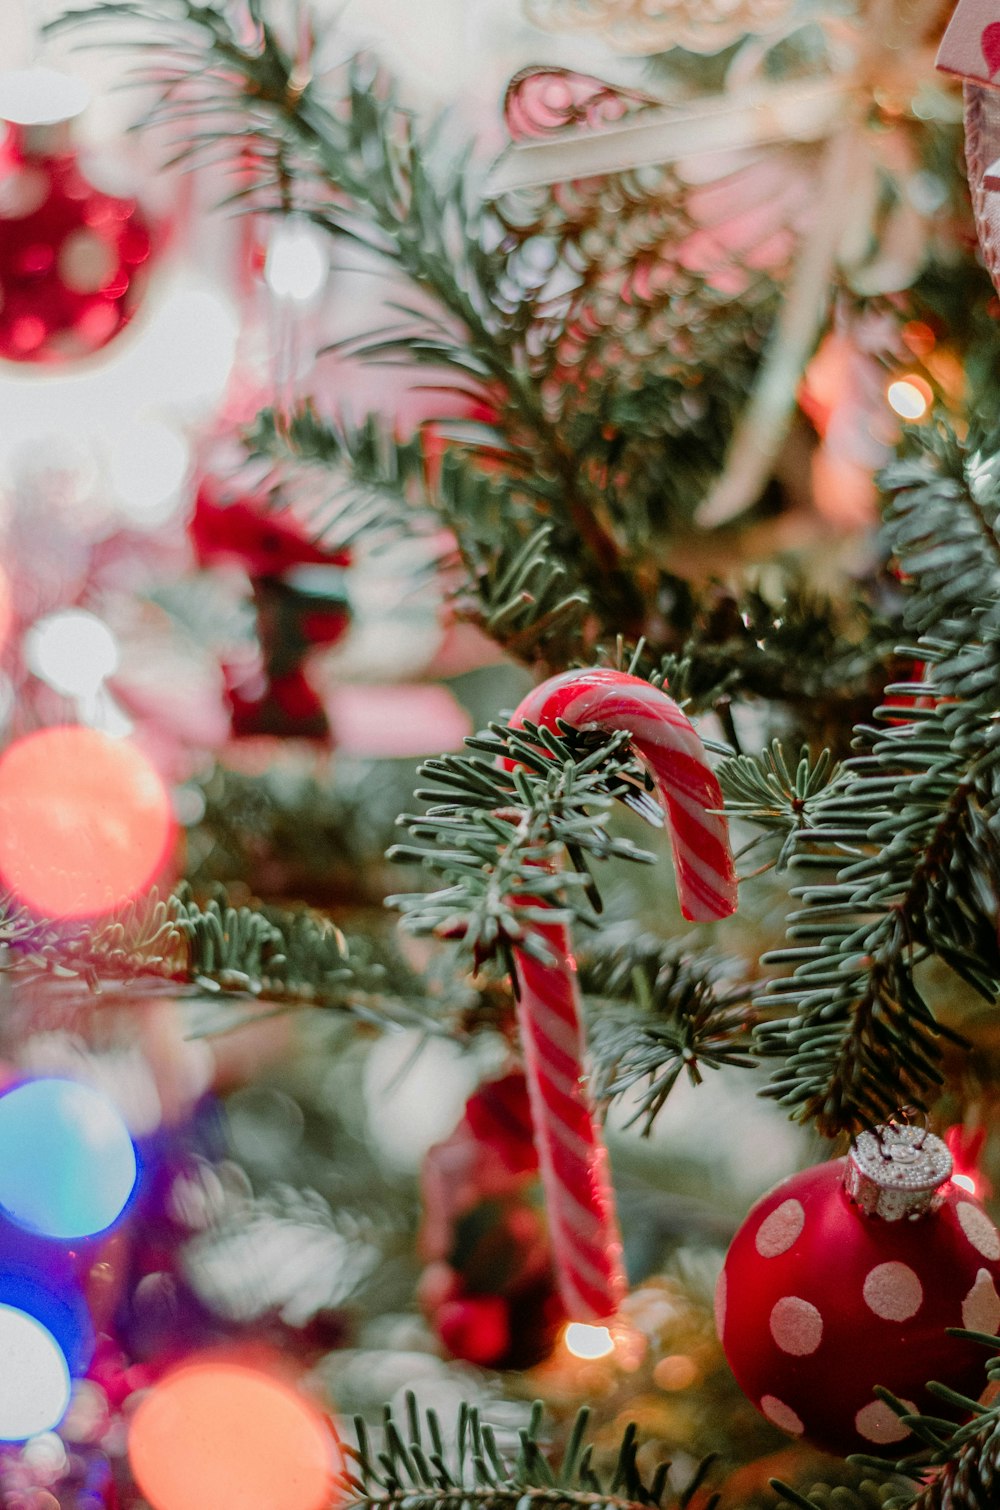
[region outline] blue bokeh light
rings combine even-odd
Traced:
[[[0,1223],[0,1307],[25,1313],[41,1325],[56,1341],[72,1376],[83,1375],[92,1357],[95,1344],[94,1328],[84,1294],[69,1257],[41,1240],[33,1239],[36,1251],[8,1242],[13,1230],[7,1223]],[[0,1349],[0,1375],[7,1368]]]
[[[63,1078],[40,1078],[21,1084],[0,1096],[0,1208],[14,1222],[29,1231],[60,1239],[82,1238],[104,1231],[120,1217],[136,1184],[137,1168],[135,1149],[121,1115],[109,1099],[93,1088]]]

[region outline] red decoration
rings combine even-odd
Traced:
[[[959,1327],[994,1333],[1000,1323],[1000,1234],[979,1203],[967,1190],[948,1181],[937,1193],[938,1206],[894,1221],[870,1214],[844,1189],[848,1160],[839,1159],[792,1176],[756,1203],[732,1242],[720,1279],[715,1303],[718,1331],[734,1374],[749,1398],[773,1424],[828,1451],[899,1455],[907,1434],[898,1417],[873,1392],[880,1384],[915,1408],[940,1416],[943,1406],[924,1386],[935,1379],[975,1399],[985,1384],[983,1347],[947,1335],[946,1328]],[[943,1154],[946,1169],[951,1164],[943,1143],[927,1137]]]
[[[340,547],[329,548],[309,538],[291,510],[274,508],[266,494],[258,493],[227,500],[215,480],[205,479],[198,491],[191,527],[192,538],[201,563],[234,562],[242,566],[252,580],[262,663],[248,676],[228,676],[233,735],[328,739],[330,731],[325,706],[309,681],[303,663],[313,648],[337,644],[350,626],[350,611],[343,583],[343,568],[351,563],[351,551]]]
[[[539,1204],[538,1168],[525,1077],[518,1071],[481,1086],[467,1102],[464,1116],[452,1136],[429,1150],[421,1177],[424,1208],[421,1248],[428,1265],[420,1283],[421,1303],[443,1345],[454,1357],[496,1368],[527,1368],[547,1357],[567,1316],[556,1289],[548,1237]]]
[[[615,1315],[627,1288],[618,1225],[604,1142],[594,1120],[583,1071],[584,1044],[576,974],[568,928],[561,922],[543,926],[536,922],[530,926],[546,945],[548,959],[541,960],[521,949],[514,949],[518,989],[518,1018],[560,1294],[574,1322],[599,1322]],[[562,723],[578,729],[629,733],[631,747],[653,775],[657,797],[669,820],[681,910],[691,921],[724,918],[736,909],[736,876],[720,790],[699,737],[684,713],[663,690],[631,675],[604,668],[569,672],[549,679],[529,693],[512,716],[514,727],[529,722],[554,730]]]
[[[19,362],[57,363],[90,355],[106,345],[132,317],[142,293],[151,246],[150,231],[134,199],[115,197],[90,185],[68,140],[65,122],[56,127],[9,126],[0,148],[0,357]]]
[[[263,491],[228,499],[222,486],[213,479],[205,479],[198,490],[190,531],[199,560],[204,565],[232,561],[244,567],[251,578],[279,576],[300,565],[349,566],[351,561],[350,550],[340,547],[329,548],[307,536],[300,521],[290,509],[276,507]]]

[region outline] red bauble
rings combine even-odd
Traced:
[[[66,136],[65,122],[55,127],[10,125],[0,147],[0,357],[17,362],[57,363],[90,355],[108,343],[126,324],[136,309],[151,248],[150,231],[134,200],[103,193],[88,182]]]
[[[788,1178],[755,1205],[732,1242],[715,1296],[717,1328],[732,1370],[747,1396],[773,1424],[830,1452],[897,1455],[907,1434],[896,1415],[873,1392],[879,1384],[919,1410],[942,1415],[942,1405],[924,1387],[933,1379],[975,1398],[985,1385],[983,1347],[947,1335],[946,1328],[960,1327],[993,1333],[1000,1322],[1000,1234],[979,1203],[966,1190],[949,1182],[932,1198],[926,1188],[917,1194],[928,1210],[894,1220],[870,1213],[872,1200],[844,1188],[849,1160],[839,1159]],[[951,1161],[941,1141],[925,1136],[941,1152],[947,1177]],[[901,1130],[881,1129],[869,1139]],[[914,1130],[902,1129],[912,1147]]]

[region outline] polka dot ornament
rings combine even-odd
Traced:
[[[936,1379],[975,1399],[984,1387],[985,1349],[946,1335],[949,1326],[994,1333],[1000,1326],[1000,1234],[978,1202],[953,1183],[942,1187],[942,1205],[918,1218],[890,1221],[863,1213],[844,1191],[845,1160],[839,1159],[790,1177],[758,1202],[733,1240],[715,1293],[718,1332],[736,1380],[764,1416],[782,1430],[831,1452],[900,1455],[908,1435],[895,1414],[875,1396],[875,1385],[883,1385],[912,1406],[940,1416],[943,1406],[925,1391],[926,1382]]]
[[[134,200],[115,197],[90,185],[74,152],[61,145],[59,150],[42,150],[33,144],[29,128],[0,126],[0,186],[0,359],[32,363],[57,363],[88,356],[108,343],[131,318],[140,297],[151,246],[149,230]]]

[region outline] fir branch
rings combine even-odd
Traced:
[[[880,481],[890,500],[884,524],[885,545],[913,586],[904,611],[905,628],[918,633],[931,633],[957,644],[974,635],[983,614],[989,615],[1000,587],[1000,432],[977,429],[963,445],[949,425],[942,423],[917,432],[910,440],[914,452],[886,469]]]
[[[184,886],[165,901],[154,894],[127,904],[107,920],[82,924],[37,918],[10,896],[0,903],[0,971],[16,979],[48,979],[65,983],[77,981],[92,994],[150,979],[174,984],[178,989],[236,1002],[250,999],[280,1007],[309,1005],[348,1013],[364,1021],[385,1025],[417,1019],[409,1001],[396,1000],[392,981],[366,945],[351,959],[345,937],[329,920],[305,908],[232,907],[222,895],[201,906]]]
[[[880,619],[860,597],[842,603],[822,596],[793,575],[775,595],[753,587],[736,592],[714,585],[697,595],[677,577],[663,583],[661,597],[672,603],[669,634],[649,635],[637,667],[638,673],[665,685],[693,716],[712,709],[724,722],[730,739],[735,745],[735,729],[727,714],[731,704],[759,699],[787,704],[799,729],[818,745],[830,745],[839,756],[843,748],[844,728],[869,711],[884,685],[898,630]]]
[[[769,1484],[781,1496],[774,1510],[901,1510],[904,1505],[910,1503],[909,1497],[901,1498],[898,1484],[879,1483],[869,1479],[862,1479],[857,1485],[831,1484],[815,1484],[803,1493],[781,1480],[772,1479]]]
[[[360,537],[377,542],[383,537],[410,538],[417,532],[440,526],[426,491],[424,450],[420,436],[404,441],[395,437],[381,418],[373,414],[357,424],[320,417],[310,403],[290,414],[266,409],[259,413],[244,438],[251,456],[265,456],[282,466],[317,468],[333,476],[333,483],[307,522],[317,537],[340,546],[353,545]]]
[[[789,919],[791,947],[774,953],[769,962],[793,964],[793,975],[775,982],[757,1005],[792,1013],[760,1027],[761,1048],[786,1056],[768,1091],[802,1120],[812,1119],[829,1134],[884,1120],[907,1102],[922,1106],[940,1081],[938,1038],[958,1035],[938,1022],[916,974],[921,963],[934,954],[974,991],[992,1002],[1000,986],[1000,952],[995,924],[1000,896],[1000,853],[994,828],[1000,793],[1000,514],[996,470],[982,437],[965,448],[947,433],[933,431],[915,441],[921,452],[886,476],[896,493],[888,517],[887,536],[912,593],[907,617],[926,631],[899,654],[932,667],[929,677],[889,686],[887,694],[909,700],[905,714],[892,702],[876,711],[886,727],[859,726],[854,733],[861,753],[844,764],[842,777],[820,794],[810,827],[798,835],[792,863],[834,869],[833,882],[798,887],[804,906]]]
[[[402,327],[354,345],[355,354],[376,359],[426,360],[452,374],[458,387],[503,412],[506,449],[520,453],[519,471],[528,479],[544,479],[564,534],[583,543],[595,573],[611,571],[619,563],[620,545],[607,520],[601,489],[584,486],[577,437],[568,438],[547,410],[525,335],[539,318],[535,293],[510,277],[506,255],[495,252],[501,228],[481,192],[467,152],[443,162],[439,126],[422,135],[379,72],[365,59],[351,63],[341,81],[339,96],[326,101],[310,69],[311,57],[299,57],[270,26],[262,25],[250,42],[242,39],[228,9],[187,0],[124,0],[70,11],[56,25],[157,21],[165,46],[148,80],[160,89],[161,102],[150,119],[165,118],[186,133],[182,153],[190,166],[226,144],[246,167],[258,164],[254,182],[238,191],[249,207],[284,214],[295,209],[332,234],[349,237],[389,261],[434,299],[440,313],[406,309]],[[209,130],[204,121],[205,108],[224,110],[228,100],[231,116]]]
[[[371,415],[358,425],[319,417],[309,404],[290,415],[264,410],[246,436],[252,452],[276,462],[332,471],[343,479],[312,514],[311,526],[325,537],[346,545],[362,533],[369,542],[388,537],[410,539],[416,530],[444,526],[454,533],[467,581],[453,596],[455,615],[478,626],[509,653],[528,663],[560,665],[584,652],[583,625],[590,609],[587,591],[573,584],[566,562],[555,545],[553,523],[542,523],[525,533],[533,517],[528,495],[537,494],[536,505],[549,507],[549,492],[534,474],[528,456],[513,457],[497,431],[482,425],[449,428],[449,448],[436,468],[428,467],[422,435],[402,442],[379,415]],[[495,458],[502,450],[507,471],[483,472],[476,463],[485,456]]]
[[[675,943],[612,927],[578,957],[581,985],[590,1008],[588,1041],[594,1096],[599,1100],[616,1100],[646,1082],[627,1126],[639,1122],[646,1137],[682,1072],[697,1086],[706,1070],[728,1067],[754,1068],[751,1036],[756,1017],[751,1005],[751,989],[730,962],[707,950],[691,954]]]
[[[984,1405],[933,1381],[927,1389],[944,1403],[950,1418],[911,1413],[908,1406],[884,1388],[875,1392],[893,1409],[921,1445],[892,1465],[893,1472],[918,1485],[887,1497],[885,1510],[994,1510],[1000,1478],[1000,1399]],[[948,1334],[978,1343],[995,1353],[986,1366],[986,1375],[993,1395],[1000,1380],[1000,1337],[951,1328]],[[863,1468],[887,1472],[885,1461],[860,1455],[851,1460]],[[955,1416],[962,1418],[961,1425],[955,1425]]]
[[[711,1460],[700,1463],[684,1488],[674,1494],[668,1483],[669,1463],[661,1463],[648,1481],[638,1466],[638,1440],[635,1425],[625,1427],[612,1473],[602,1475],[593,1464],[593,1446],[584,1441],[589,1412],[581,1409],[571,1430],[561,1461],[552,1464],[542,1449],[542,1404],[535,1403],[528,1425],[519,1431],[517,1452],[505,1451],[476,1408],[462,1403],[456,1422],[445,1431],[435,1410],[420,1411],[415,1395],[407,1392],[404,1422],[387,1406],[377,1441],[362,1418],[354,1418],[358,1446],[345,1448],[353,1463],[340,1476],[341,1503],[353,1510],[454,1510],[479,1505],[485,1510],[528,1510],[533,1505],[583,1510],[686,1510],[700,1487]],[[698,1501],[703,1510],[716,1510],[719,1494],[709,1494]]]
[[[543,524],[524,540],[492,547],[474,542],[462,549],[476,593],[458,592],[454,599],[455,616],[475,624],[517,658],[532,664],[540,662],[560,667],[584,652],[584,621],[590,608],[587,592],[575,587],[566,566],[552,547],[552,526]]]
[[[175,918],[171,901],[160,899],[155,893],[138,901],[129,901],[107,919],[77,923],[38,917],[8,892],[0,900],[0,943],[3,947],[0,970],[16,979],[53,977],[58,980],[80,979],[89,990],[98,991],[103,980],[130,981],[144,974],[173,980],[184,970],[186,950],[182,931]]]
[[[770,852],[763,867],[784,870],[800,835],[811,828],[820,801],[838,779],[839,769],[826,749],[814,762],[807,747],[803,747],[794,768],[789,763],[780,741],[776,740],[758,757],[739,755],[724,760],[715,768],[724,796],[727,815],[746,821],[762,831],[744,850],[744,855],[765,844]]]
[[[644,788],[624,731],[610,737],[582,735],[562,724],[557,735],[528,721],[522,729],[491,723],[488,735],[466,739],[467,752],[425,762],[419,773],[436,784],[415,794],[430,805],[424,814],[400,818],[418,844],[395,846],[388,858],[418,863],[445,879],[446,886],[430,893],[389,898],[404,913],[404,926],[416,933],[459,938],[478,961],[500,954],[508,966],[513,946],[547,959],[545,946],[532,924],[573,920],[592,924],[599,900],[585,860],[614,857],[651,863],[655,857],[626,840],[609,836],[605,830],[615,795],[635,791],[638,804],[644,805]],[[576,869],[558,868],[563,857]]]

